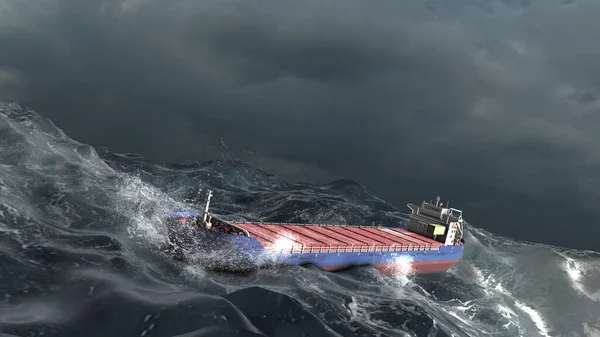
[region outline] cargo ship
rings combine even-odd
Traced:
[[[445,207],[438,196],[435,203],[422,201],[421,205],[407,204],[411,211],[407,227],[401,228],[382,226],[246,222],[232,222],[217,218],[208,211],[212,194],[209,190],[204,212],[190,211],[173,213],[166,219],[171,251],[179,260],[193,255],[206,264],[219,269],[234,270],[241,268],[259,268],[266,265],[313,265],[325,271],[337,271],[356,266],[371,265],[385,274],[421,274],[445,272],[461,259],[464,247],[462,210]]]

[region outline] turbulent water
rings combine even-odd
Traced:
[[[421,276],[383,277],[374,268],[364,267],[331,274],[311,267],[291,267],[260,270],[250,274],[239,275],[211,272],[197,265],[172,260],[159,249],[166,232],[163,220],[172,210],[199,209],[207,189],[215,191],[212,211],[224,217],[274,221],[403,225],[406,214],[374,196],[356,182],[341,180],[320,186],[287,182],[239,161],[215,161],[190,165],[155,165],[139,156],[98,151],[69,138],[48,120],[20,106],[0,103],[0,335],[26,336],[466,336],[600,336],[600,254],[509,240],[469,225],[466,229],[466,250],[462,261],[447,273]]]

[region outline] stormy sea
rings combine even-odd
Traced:
[[[71,139],[48,119],[15,104],[0,103],[0,336],[278,336],[600,336],[600,253],[577,251],[537,243],[519,242],[490,233],[470,223],[466,228],[466,250],[462,261],[445,274],[384,277],[371,267],[361,267],[335,273],[323,272],[314,267],[268,268],[245,274],[217,272],[204,269],[201,264],[173,260],[160,248],[167,232],[163,222],[170,211],[201,209],[207,190],[215,191],[211,211],[227,219],[298,222],[405,225],[407,217],[404,209],[398,209],[373,195],[356,181],[339,180],[323,185],[288,182],[241,161],[225,160],[185,164],[157,165],[136,154],[122,154],[94,148]]]

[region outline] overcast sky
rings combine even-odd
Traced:
[[[600,235],[600,24],[600,3],[560,1],[432,1],[228,0],[113,0],[0,0],[0,99],[33,108],[78,141],[120,152],[137,152],[156,162],[214,159],[223,153],[249,161],[292,180],[323,182],[339,178],[355,179],[404,211],[406,202],[416,202],[443,193],[474,225],[516,238],[568,246],[600,249],[591,234]]]

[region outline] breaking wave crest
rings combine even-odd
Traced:
[[[48,120],[18,105],[0,103],[0,312],[0,333],[19,336],[281,336],[600,336],[600,254],[511,240],[469,225],[466,232],[466,250],[462,261],[447,273],[437,275],[385,277],[372,268],[358,268],[331,274],[311,267],[291,267],[260,270],[249,274],[239,275],[211,272],[194,263],[182,263],[169,259],[160,248],[167,232],[162,220],[173,210],[197,209],[208,187],[216,193],[212,210],[226,218],[280,222],[323,222],[402,225],[406,220],[404,213],[371,194],[357,183],[341,179],[323,186],[289,183],[240,161],[214,161],[192,164],[156,165],[135,154],[118,154],[84,145],[68,137]],[[398,260],[398,269],[407,265]]]

